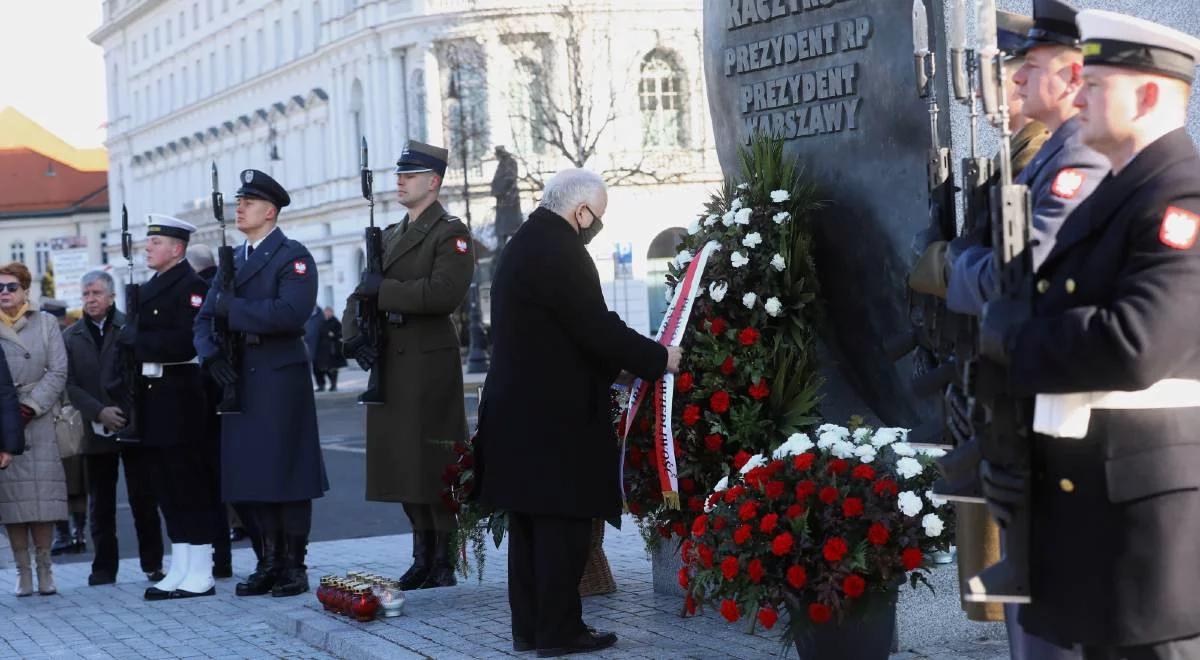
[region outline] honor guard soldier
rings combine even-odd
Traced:
[[[269,175],[249,168],[240,173],[241,186],[237,191],[237,227],[246,237],[246,243],[234,249],[234,290],[223,290],[220,277],[214,278],[208,298],[196,319],[195,346],[211,376],[222,385],[238,384],[241,396],[241,413],[221,415],[221,484],[223,501],[237,504],[254,522],[247,528],[259,537],[256,545],[262,551],[255,571],[236,588],[239,596],[258,595],[293,596],[309,589],[305,561],[312,514],[312,499],[323,496],[328,484],[319,443],[315,406],[302,327],[315,305],[318,287],[316,266],[305,246],[286,237],[277,224],[280,210],[291,202],[287,191]],[[213,326],[215,318],[227,319],[229,331],[244,338],[239,356],[223,354]]]
[[[454,461],[453,445],[467,439],[460,346],[451,314],[463,303],[474,272],[471,236],[463,222],[446,211],[438,199],[447,164],[447,150],[410,140],[398,161],[396,171],[397,199],[408,212],[402,221],[383,231],[382,273],[366,273],[349,301],[343,319],[343,335],[349,357],[379,369],[385,403],[367,407],[367,500],[402,503],[413,528],[413,565],[400,579],[404,590],[455,585],[453,539],[457,519],[442,501],[444,468]],[[385,325],[385,351],[379,355],[364,341],[354,317],[355,299],[374,300]]]
[[[990,358],[1008,363],[1011,394],[1034,397],[1031,485],[1032,518],[1031,603],[1021,609],[1021,623],[1028,632],[1063,645],[1081,643],[1086,658],[1200,658],[1200,569],[1200,438],[1200,339],[1195,331],[1200,292],[1200,156],[1185,128],[1200,40],[1158,24],[1110,12],[1087,10],[1078,15],[1084,59],[1082,88],[1077,97],[1083,142],[1107,157],[1112,171],[1064,223],[1036,271],[1032,315],[1010,300],[987,303],[981,326],[981,348]],[[1002,524],[1021,497],[1021,477],[983,463],[984,495]]]
[[[167,215],[150,214],[147,226],[146,266],[156,274],[140,288],[139,305],[128,313],[137,320],[122,327],[117,340],[123,350],[131,350],[142,370],[133,386],[141,403],[141,441],[171,542],[171,562],[166,576],[143,593],[147,601],[215,595],[213,572],[213,544],[216,511],[212,505],[215,476],[205,469],[205,394],[198,360],[192,342],[192,330],[195,318],[204,301],[207,287],[185,258],[187,244],[196,226]],[[106,378],[112,390],[132,386],[118,378]],[[110,362],[110,375],[117,371]]]

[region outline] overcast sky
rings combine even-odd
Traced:
[[[0,107],[10,105],[74,146],[83,147],[102,146],[106,132],[99,126],[108,119],[102,49],[88,40],[87,35],[100,26],[101,0],[0,0]]]

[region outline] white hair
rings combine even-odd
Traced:
[[[81,287],[85,288],[98,281],[105,286],[107,293],[112,294],[115,292],[115,285],[112,276],[108,273],[101,270],[94,270],[86,273],[81,279]]]
[[[582,204],[597,202],[606,189],[603,179],[595,172],[586,169],[570,168],[558,172],[547,182],[539,205],[564,217]]]

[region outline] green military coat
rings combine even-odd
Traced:
[[[441,480],[444,468],[454,460],[453,444],[467,438],[458,334],[450,316],[465,299],[473,274],[474,262],[468,228],[436,202],[413,221],[392,225],[383,232],[383,277],[378,300],[380,311],[398,313],[404,318],[401,324],[387,324],[387,343],[379,365],[387,399],[384,405],[367,406],[367,463],[366,496],[367,500],[427,504],[440,502],[444,486]],[[349,341],[359,334],[350,299],[342,317],[344,341]]]

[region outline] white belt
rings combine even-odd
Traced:
[[[142,364],[141,372],[143,377],[152,378],[161,378],[163,373],[163,367],[194,364],[199,366],[199,359],[198,356],[189,360],[169,363],[155,363],[147,362]]]
[[[1040,394],[1036,396],[1033,426],[1035,432],[1056,437],[1073,438],[1084,438],[1087,434],[1092,409],[1158,409],[1200,407],[1200,380],[1186,379],[1164,379],[1143,390],[1133,391],[1086,392],[1062,394]]]

